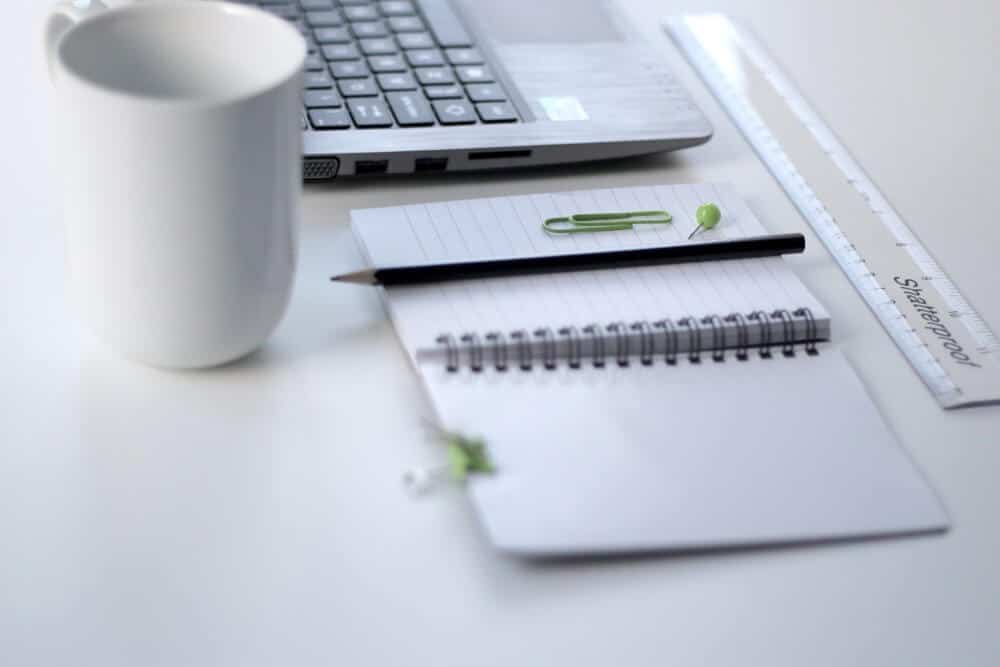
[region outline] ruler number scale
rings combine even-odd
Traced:
[[[686,15],[668,21],[666,26],[677,44],[824,244],[942,407],[950,408],[1000,401],[1000,340],[968,302],[848,151],[753,37],[721,14]]]

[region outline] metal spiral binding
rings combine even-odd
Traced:
[[[615,335],[616,345],[615,347],[617,364],[621,367],[625,367],[629,366],[629,341],[627,333],[628,329],[624,322],[618,322],[608,326],[607,330]]]
[[[590,336],[593,342],[593,348],[592,361],[595,368],[603,368],[605,365],[605,337],[601,334],[599,325],[589,325],[582,330]]]
[[[647,366],[652,364],[655,346],[654,334],[650,325],[647,321],[633,323],[629,329],[639,332],[640,342],[640,363]]]
[[[486,335],[486,340],[490,343],[493,350],[494,368],[501,372],[506,371],[508,367],[507,362],[507,345],[505,337],[502,332],[492,332]]]
[[[811,356],[816,356],[818,352],[816,345],[818,338],[818,333],[815,318],[810,308],[803,307],[795,310],[792,314],[805,320],[806,324],[806,339],[804,346],[807,354]]]
[[[531,343],[530,339],[526,331],[522,330],[518,330],[511,334],[511,339],[515,342],[518,353],[518,362],[519,368],[523,371],[532,371],[533,365]]]
[[[688,359],[690,363],[700,363],[702,348],[702,342],[701,329],[696,319],[691,317],[687,317],[678,321],[678,325],[689,329],[689,340]]]
[[[542,340],[542,355],[544,367],[548,370],[552,370],[556,368],[557,357],[556,356],[556,343],[554,335],[550,328],[542,328],[535,331],[534,335]]]
[[[580,369],[582,361],[582,341],[578,329],[572,326],[559,329],[559,334],[567,338],[569,342],[569,353],[567,361],[569,367],[573,369]]]
[[[712,315],[702,319],[701,323],[711,326],[712,342],[712,359],[716,362],[721,362],[725,360],[725,332],[723,320],[719,315]]]
[[[795,353],[794,350],[794,323],[791,315],[786,309],[778,309],[771,314],[772,318],[776,318],[780,320],[783,334],[781,343],[783,356],[788,357],[793,357]]]
[[[587,356],[595,368],[605,368],[610,351],[618,367],[627,367],[635,353],[631,343],[637,338],[637,357],[643,366],[654,365],[658,340],[662,340],[663,362],[675,366],[680,352],[681,334],[686,336],[688,362],[700,363],[703,354],[709,353],[714,362],[725,362],[727,343],[733,348],[735,359],[742,362],[749,359],[753,328],[757,328],[756,346],[762,359],[771,359],[773,347],[780,347],[783,357],[795,357],[795,329],[797,320],[805,325],[803,348],[809,356],[817,355],[818,326],[813,314],[807,307],[793,310],[777,309],[770,313],[760,310],[747,314],[709,315],[701,318],[687,317],[674,321],[668,318],[656,321],[615,322],[603,327],[594,323],[580,329],[570,326],[557,329],[542,327],[533,331],[517,330],[506,335],[499,331],[489,332],[482,338],[474,332],[464,333],[458,338],[451,334],[441,334],[435,342],[443,348],[447,372],[458,372],[464,359],[473,372],[481,372],[489,364],[498,371],[508,370],[511,356],[522,371],[532,371],[535,362],[541,362],[546,370],[557,370],[561,350],[568,368],[581,369]],[[728,332],[735,329],[735,346],[731,345]],[[780,333],[777,338],[771,330],[780,322]]]
[[[665,319],[654,323],[654,327],[664,330],[665,344],[665,362],[669,365],[675,365],[677,360],[678,344],[677,330],[671,319]]]
[[[483,348],[479,335],[474,333],[468,333],[463,335],[460,339],[465,345],[470,357],[470,368],[475,372],[481,372],[483,369],[483,359],[484,355]]]
[[[449,334],[440,335],[436,340],[437,344],[446,346],[446,367],[449,372],[458,372],[460,361],[459,354],[459,349],[454,337]]]
[[[735,323],[737,328],[737,344],[735,350],[735,355],[738,360],[742,361],[746,361],[748,357],[749,339],[749,327],[746,317],[740,313],[731,313],[725,318],[725,321]]]
[[[758,310],[749,315],[749,319],[758,322],[760,338],[759,354],[761,358],[771,358],[771,342],[770,317],[766,312]]]

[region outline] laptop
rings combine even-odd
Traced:
[[[303,90],[304,176],[309,181],[345,176],[470,171],[593,161],[696,146],[711,139],[712,127],[658,57],[635,33],[608,0],[242,0],[295,23],[309,44]]]

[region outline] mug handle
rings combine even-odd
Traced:
[[[45,50],[51,79],[56,55],[55,51],[61,37],[71,28],[85,18],[115,7],[130,4],[136,0],[65,0],[51,9],[45,22],[44,33]]]

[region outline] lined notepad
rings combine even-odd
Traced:
[[[498,473],[471,481],[469,492],[489,537],[499,549],[527,556],[690,549],[917,533],[945,529],[945,510],[883,422],[851,367],[829,342],[831,318],[780,257],[479,280],[385,289],[385,298],[398,333],[425,384],[441,425],[486,439]],[[697,240],[765,235],[765,229],[731,187],[718,185],[674,186],[666,185],[446,202],[352,212],[354,232],[371,264],[377,267],[686,243],[698,204],[714,200],[723,211],[723,223]],[[577,213],[665,208],[674,216],[673,224],[618,232],[549,237],[541,228],[543,219]]]
[[[405,346],[412,355],[431,350],[441,331],[506,334],[552,329],[559,344],[557,355],[566,356],[569,344],[557,335],[559,329],[621,323],[679,321],[689,316],[700,322],[706,316],[808,309],[814,318],[817,338],[829,338],[829,319],[824,309],[796,278],[782,258],[767,258],[505,278],[391,289],[390,309]],[[715,201],[723,211],[724,223],[696,237],[697,242],[763,235],[767,232],[729,185],[667,186],[532,195],[353,211],[354,229],[372,265],[378,267],[517,256],[534,256],[688,243],[686,238],[695,225],[694,212],[702,202]],[[551,236],[540,227],[545,218],[582,212],[663,209],[674,215],[673,224],[652,225],[629,231]],[[737,326],[723,322],[726,347],[737,344]],[[792,323],[796,341],[806,338],[806,322],[798,317]],[[772,340],[781,340],[784,323],[777,319],[768,322]],[[690,347],[687,329],[677,332],[681,352]],[[748,327],[749,344],[760,342],[760,327]],[[631,348],[638,349],[640,332],[630,330]],[[533,355],[542,344],[532,335]],[[655,339],[656,352],[662,351],[663,339]]]

